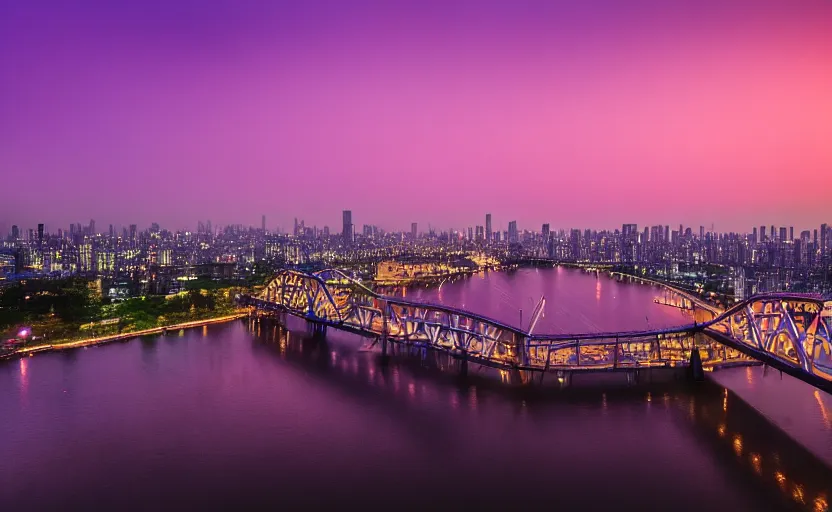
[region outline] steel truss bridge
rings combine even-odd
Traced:
[[[757,361],[832,393],[832,301],[792,294],[776,294],[756,296],[739,303],[707,322],[648,331],[569,334],[534,334],[534,326],[544,303],[540,302],[527,331],[468,311],[445,306],[415,302],[380,295],[338,270],[325,270],[311,274],[285,269],[277,274],[259,294],[239,296],[240,303],[260,310],[286,313],[308,320],[320,328],[328,326],[375,338],[386,356],[388,341],[414,347],[429,348],[448,353],[462,360],[507,371],[546,372],[632,371],[646,368],[688,366],[693,350],[698,350],[704,367],[727,366]]]

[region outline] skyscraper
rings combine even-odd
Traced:
[[[485,225],[485,237],[486,241],[491,241],[492,239],[492,225],[491,214],[487,212],[486,216]]]
[[[766,229],[765,225],[761,225],[760,228],[759,242],[764,242],[766,239]]]
[[[343,210],[343,225],[342,234],[345,247],[346,246],[351,246],[353,241],[353,227],[351,214],[351,210]]]
[[[542,237],[544,242],[548,242],[550,235],[550,224],[547,223],[542,225]]]
[[[415,222],[414,221],[411,225],[411,237],[414,241],[417,237],[417,223]]]
[[[16,225],[12,225],[11,232],[11,236],[13,240],[18,240],[20,235],[19,231],[19,227]]]
[[[793,226],[789,228],[789,240],[792,241],[794,240],[794,228]]]
[[[514,244],[518,242],[517,225],[517,221],[510,221],[508,227],[508,242]]]
[[[261,224],[261,229],[265,234],[266,228],[266,218],[265,214],[262,215]]]
[[[42,245],[44,234],[44,224],[39,222],[38,227],[38,243]]]

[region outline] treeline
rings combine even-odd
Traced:
[[[235,309],[234,302],[235,289],[231,288],[209,290],[190,290],[174,296],[152,296],[133,298],[102,308],[102,314],[106,314],[108,318],[120,318],[121,330],[137,330],[201,319],[233,313]]]
[[[108,298],[102,298],[94,282],[81,278],[69,278],[57,280],[25,280],[7,287],[0,292],[0,334],[12,337],[17,326],[26,325],[32,326],[32,334],[39,337],[44,336],[50,339],[73,339],[97,334],[137,330],[230,314],[235,311],[234,296],[244,290],[238,287],[216,287],[212,289],[191,289],[176,295],[138,297],[112,303]],[[105,326],[98,325],[98,321],[118,318],[118,322]]]
[[[4,330],[23,323],[32,323],[43,317],[54,317],[66,323],[77,323],[94,316],[101,303],[89,281],[81,278],[70,278],[57,280],[25,280],[7,287],[0,294],[0,329]]]

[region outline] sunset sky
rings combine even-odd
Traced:
[[[412,221],[445,229],[484,223],[485,212],[493,213],[495,230],[516,219],[520,228],[620,227],[621,223],[715,225],[717,230],[748,230],[761,223],[813,228],[832,217],[832,0],[574,1],[347,1],[247,2],[235,0],[52,1],[8,0],[0,3],[0,176],[3,184],[0,223],[28,227],[43,221],[50,230],[95,218],[99,226],[157,222],[171,228],[195,228],[197,220],[258,225],[264,213],[270,228],[290,228],[293,216],[340,232],[341,210],[352,209],[354,223],[406,230]]]

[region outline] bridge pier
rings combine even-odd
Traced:
[[[307,331],[314,337],[323,337],[326,335],[327,327],[325,324],[317,323],[319,322],[307,321]]]
[[[386,334],[382,334],[380,337],[381,351],[381,356],[380,361],[382,365],[386,365],[389,363],[388,344],[388,340]]]
[[[467,357],[464,353],[461,359],[460,358],[459,371],[459,375],[465,378],[468,374],[468,359]]]
[[[386,365],[389,361],[388,348],[388,320],[389,314],[387,300],[382,300],[378,302],[382,313],[382,326],[380,338],[381,344],[381,361],[382,365]]]
[[[690,376],[693,381],[700,381],[704,380],[704,372],[700,353],[698,348],[694,346],[691,351],[690,361],[689,366],[689,372]]]

